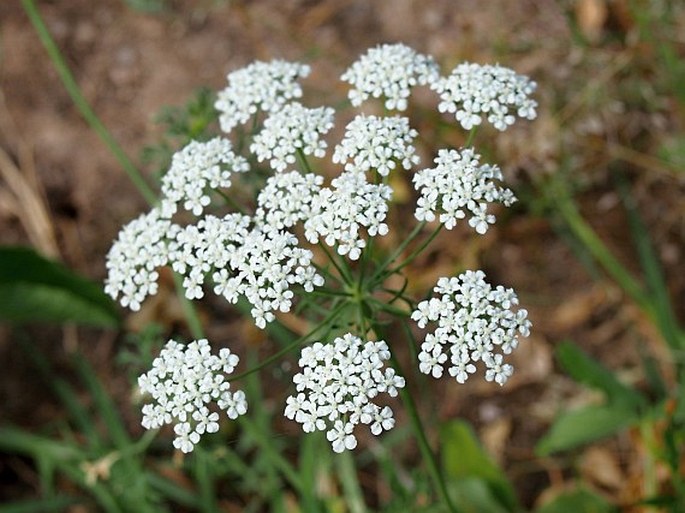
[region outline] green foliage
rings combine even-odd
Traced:
[[[685,174],[685,134],[679,134],[667,140],[662,143],[658,151],[658,156],[671,165],[676,173],[680,175]]]
[[[0,321],[15,323],[42,322],[55,323],[64,323],[71,322],[79,324],[103,327],[114,327],[120,324],[116,307],[109,297],[105,295],[100,286],[79,276],[60,264],[46,259],[30,248],[16,247],[2,247],[0,251]]]
[[[593,405],[561,413],[555,420],[549,431],[539,442],[536,448],[537,453],[544,456],[555,452],[569,450],[615,434],[621,430],[636,422],[638,418],[635,412],[622,406],[612,405]]]
[[[569,342],[563,342],[557,347],[556,352],[557,359],[565,371],[578,382],[603,392],[607,398],[608,403],[637,413],[645,408],[646,404],[645,398],[633,389],[619,381],[611,371],[592,358],[574,344]]]
[[[552,500],[536,510],[536,513],[607,513],[618,512],[617,508],[611,506],[608,502],[598,495],[588,490],[580,488],[565,492],[557,496]]]
[[[472,505],[474,511],[516,511],[518,507],[514,490],[503,472],[484,451],[471,427],[466,422],[459,420],[447,422],[442,428],[441,433],[442,464],[452,490],[457,498],[458,503]]]
[[[157,176],[163,175],[168,169],[174,152],[194,140],[202,141],[210,139],[214,134],[212,128],[218,118],[218,114],[214,107],[215,93],[207,88],[199,88],[183,106],[165,106],[155,117],[155,122],[163,128],[163,135],[158,143],[144,148],[142,154],[142,159],[145,164],[151,165]]]
[[[641,414],[646,408],[646,400],[641,394],[620,382],[612,372],[590,357],[575,345],[569,342],[564,342],[557,349],[556,354],[560,364],[568,374],[578,382],[602,392],[606,399],[606,403],[601,405],[592,405],[561,413],[557,418],[547,434],[539,442],[536,449],[539,454],[546,455],[555,452],[569,450],[614,434],[623,429],[638,422]]]
[[[50,384],[50,388],[60,400],[69,415],[69,424],[60,427],[59,434],[52,432],[32,434],[16,427],[8,426],[0,427],[0,452],[20,454],[35,460],[41,480],[42,500],[47,504],[62,502],[65,498],[55,485],[58,476],[71,482],[82,495],[72,498],[82,504],[97,503],[100,510],[110,513],[134,511],[154,513],[166,510],[158,508],[162,498],[148,480],[143,465],[144,452],[152,441],[155,433],[151,432],[139,440],[133,441],[126,431],[123,421],[106,390],[89,365],[81,357],[76,357],[73,364],[76,373],[92,400],[92,406],[84,405],[76,388],[63,379],[54,374],[47,361],[33,347],[26,350],[33,357],[40,376]],[[23,503],[7,504],[5,508],[20,508]]]
[[[156,13],[160,12],[164,10],[168,7],[168,0],[123,0],[129,8],[142,12],[149,13]]]

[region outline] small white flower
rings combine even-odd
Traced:
[[[283,173],[279,173],[270,177],[258,195],[257,202],[258,207],[255,214],[255,219],[258,224],[265,224],[279,230],[293,227],[298,222],[308,219],[311,215],[311,206],[314,199],[320,190],[324,177],[312,174],[303,175],[296,171]]]
[[[485,274],[481,271],[466,271],[457,277],[439,279],[434,291],[440,297],[421,302],[411,316],[423,328],[430,322],[438,322],[435,331],[426,335],[419,354],[419,370],[438,379],[443,373],[443,366],[449,357],[444,349],[449,348],[451,366],[447,371],[458,383],[464,383],[476,369],[474,363],[482,361],[486,368],[486,380],[503,385],[513,373],[513,366],[503,363],[503,355],[509,354],[517,345],[519,336],[528,336],[531,324],[524,309],[512,310],[518,303],[518,298],[513,290],[499,286],[494,288],[485,281]]]
[[[332,188],[322,188],[311,203],[311,213],[305,224],[305,236],[309,242],[315,244],[322,238],[328,246],[337,246],[337,250],[340,255],[349,255],[350,260],[357,260],[366,244],[360,229],[364,228],[369,236],[384,235],[389,231],[385,220],[392,191],[388,185],[369,183],[363,173],[355,171],[346,171],[332,181]]]
[[[272,168],[277,172],[281,172],[296,162],[296,156],[298,149],[306,155],[313,155],[320,158],[325,156],[327,145],[320,137],[326,134],[333,126],[334,110],[328,107],[312,108],[307,108],[296,102],[285,104],[280,110],[274,112],[265,120],[262,131],[255,136],[249,150],[255,154],[259,162],[269,160]]]
[[[344,138],[334,151],[333,162],[343,164],[348,171],[359,171],[363,172],[373,169],[383,176],[387,176],[391,170],[395,168],[398,162],[406,171],[419,162],[419,158],[412,143],[418,132],[410,127],[408,118],[399,116],[385,117],[358,115],[347,126]]]
[[[157,281],[159,276],[157,269],[168,264],[169,260],[168,234],[172,228],[172,224],[170,220],[162,216],[160,209],[153,209],[149,213],[140,216],[123,227],[108,253],[106,263],[108,275],[105,281],[105,292],[115,300],[119,300],[121,305],[135,311],[139,310],[142,302],[147,296],[156,294],[158,287]]]
[[[467,130],[481,124],[483,116],[500,131],[504,131],[515,122],[516,116],[531,120],[536,117],[537,102],[529,97],[536,90],[536,83],[525,76],[516,74],[513,70],[497,65],[480,65],[472,63],[465,63],[457,66],[448,77],[433,81],[430,87],[440,94],[441,102],[438,107],[440,111],[454,114],[457,121]]]
[[[421,170],[413,176],[414,187],[420,194],[414,216],[420,221],[433,221],[439,215],[439,221],[449,230],[453,229],[459,220],[469,217],[468,224],[480,234],[486,233],[489,226],[495,222],[495,215],[487,213],[488,203],[500,203],[506,206],[512,205],[516,200],[512,190],[496,185],[496,181],[501,181],[503,177],[499,167],[479,164],[480,156],[470,148],[459,150],[440,150],[438,156],[435,160],[436,167]]]
[[[194,446],[200,441],[200,434],[192,429],[188,422],[182,422],[174,426],[174,433],[177,435],[173,442],[173,446],[185,453],[193,452]]]
[[[230,392],[230,383],[225,379],[238,362],[238,357],[225,348],[220,350],[219,356],[213,355],[207,339],[201,339],[184,346],[170,339],[153,362],[152,368],[137,379],[141,393],[152,395],[154,403],[144,405],[142,409],[143,417],[141,424],[147,429],[154,429],[175,422],[174,431],[176,435],[173,445],[185,453],[191,452],[204,433],[216,433],[219,429],[219,413],[210,411],[208,407],[213,401],[233,419],[247,411],[247,405],[243,391]]]
[[[288,312],[292,305],[293,294],[291,287],[297,284],[310,291],[316,286],[323,286],[323,278],[317,274],[312,264],[313,252],[298,247],[297,237],[289,232],[278,230],[267,224],[251,226],[253,219],[239,214],[230,214],[222,218],[209,215],[199,221],[197,225],[190,225],[178,230],[170,246],[170,261],[174,270],[184,276],[185,295],[189,299],[203,298],[204,292],[202,287],[208,277],[212,278],[215,293],[222,296],[231,303],[236,303],[240,296],[244,296],[253,307],[251,312],[258,327],[263,328],[275,319],[274,312]]]
[[[292,378],[298,392],[297,396],[289,396],[286,401],[285,416],[303,425],[304,432],[325,431],[334,451],[339,452],[353,449],[357,444],[353,431],[357,424],[368,424],[372,433],[377,435],[394,427],[394,416],[391,408],[387,406],[382,407],[372,402],[381,392],[394,397],[405,384],[404,378],[397,376],[393,368],[384,368],[384,363],[391,357],[387,345],[384,341],[364,343],[360,338],[349,333],[328,344],[317,342],[302,350],[299,364],[302,370]]]
[[[370,49],[341,76],[342,80],[350,83],[353,87],[348,96],[354,106],[359,106],[370,97],[379,98],[383,95],[386,99],[385,106],[388,110],[396,109],[402,111],[407,109],[407,99],[410,95],[411,88],[418,84],[423,85],[433,82],[439,78],[439,69],[432,57],[420,54],[404,44],[385,44]]]
[[[341,453],[347,450],[353,450],[357,445],[357,441],[352,433],[354,426],[350,423],[344,423],[340,420],[337,420],[332,428],[327,433],[327,439],[331,442],[332,448],[336,453]]]
[[[311,68],[307,65],[279,60],[268,62],[257,61],[243,68],[227,74],[228,87],[218,93],[215,107],[220,113],[219,119],[222,131],[229,132],[237,125],[245,123],[259,110],[266,112],[274,112],[291,99],[302,97],[302,90],[297,80],[308,76]]]
[[[231,186],[231,177],[233,173],[246,172],[249,168],[247,160],[233,153],[231,142],[224,138],[218,137],[206,142],[192,141],[173,156],[171,167],[162,179],[162,192],[166,200],[174,204],[182,202],[184,208],[199,216],[210,203],[210,197],[207,193],[207,189],[227,188]]]

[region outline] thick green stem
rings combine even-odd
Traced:
[[[33,0],[22,0],[22,5],[48,54],[73,102],[83,117],[105,144],[124,170],[137,189],[150,205],[155,204],[158,199],[139,171],[94,112],[85,98],[68,67],[60,51],[49,32]]]

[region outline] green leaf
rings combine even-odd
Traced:
[[[70,506],[77,502],[77,498],[62,495],[52,497],[37,499],[31,499],[13,502],[0,505],[0,513],[36,513],[63,512]]]
[[[643,396],[636,391],[620,382],[611,371],[593,359],[572,342],[563,342],[556,348],[556,355],[562,367],[575,380],[589,387],[602,391],[607,397],[609,404],[622,406],[626,409],[632,409],[636,412],[646,406],[646,401]]]
[[[45,259],[30,248],[16,247],[1,247],[0,252],[0,320],[15,323],[38,322],[61,323],[72,322],[80,324],[103,327],[113,327],[118,325],[119,321],[116,307],[109,297],[105,295],[100,286],[74,273],[59,263]]]
[[[566,513],[570,512],[577,513],[610,513],[617,510],[600,496],[585,489],[580,488],[572,491],[565,492],[559,495],[546,504],[536,510],[536,513]]]
[[[459,513],[509,513],[516,510],[509,507],[505,507],[495,496],[489,483],[483,479],[471,477],[457,481],[449,482],[448,487],[449,491],[455,503],[459,505]]]
[[[666,283],[660,261],[656,254],[649,236],[649,231],[640,217],[637,207],[624,178],[620,175],[616,175],[619,191],[628,215],[630,229],[638,254],[651,302],[654,307],[654,321],[671,350],[680,351],[685,347],[685,335],[679,325],[671,301],[668,287]]]
[[[636,411],[620,405],[593,405],[563,413],[557,418],[547,434],[541,439],[536,448],[537,453],[544,456],[554,452],[567,450],[612,435],[637,421],[638,417]]]
[[[461,481],[467,478],[478,478],[487,484],[491,494],[508,510],[517,509],[516,497],[512,487],[503,473],[482,448],[469,424],[460,420],[454,420],[444,424],[441,430],[442,463],[447,478]]]

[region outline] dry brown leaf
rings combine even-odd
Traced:
[[[491,422],[487,423],[480,432],[480,438],[487,452],[499,465],[504,461],[504,451],[511,434],[512,426],[511,418],[507,417],[501,417]]]
[[[522,339],[517,348],[512,355],[511,361],[516,369],[508,385],[513,388],[530,383],[546,381],[552,372],[553,368],[553,361],[552,350],[549,343],[542,337],[533,333],[528,339]]]
[[[598,307],[607,303],[607,295],[606,291],[603,287],[596,285],[587,290],[580,291],[571,296],[563,303],[559,306],[553,314],[553,322],[559,329],[563,331],[575,328],[586,323],[589,318],[596,313]]]
[[[56,241],[54,229],[48,209],[42,195],[27,177],[27,173],[17,167],[6,151],[0,147],[0,176],[15,199],[14,206],[18,208],[15,214],[23,226],[31,242],[39,252],[48,257],[59,258],[60,254]]]
[[[605,0],[578,0],[575,6],[575,14],[578,26],[585,37],[591,42],[595,43],[600,39],[603,27],[608,17],[608,9]]]
[[[616,454],[608,449],[601,447],[591,447],[583,452],[579,467],[581,474],[587,482],[594,483],[604,489],[613,490],[617,490],[621,489],[625,481],[625,477],[622,471]]]

